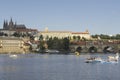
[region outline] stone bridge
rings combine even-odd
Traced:
[[[85,52],[90,53],[94,53],[99,52],[100,53],[104,52],[105,53],[110,52],[114,52],[119,51],[120,53],[120,41],[83,41],[81,42],[77,42],[71,43],[70,48],[71,52],[76,52],[74,51],[82,52],[87,53]]]

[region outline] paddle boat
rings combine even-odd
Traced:
[[[119,53],[116,53],[116,56],[108,56],[108,60],[106,61],[102,61],[102,63],[118,63],[119,59]]]
[[[95,63],[103,61],[102,60],[102,59],[98,57],[99,58],[92,57],[90,58],[89,58],[84,62],[89,63]]]
[[[92,58],[88,58],[85,62],[88,63],[99,63],[97,62],[102,63],[118,63],[119,59],[119,53],[116,53],[116,56],[108,56],[108,60],[104,60],[100,58],[94,58],[96,57]]]
[[[116,53],[116,56],[108,56],[108,61],[118,61],[119,59],[119,53]]]

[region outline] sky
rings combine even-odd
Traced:
[[[8,20],[9,21],[11,17],[15,23],[16,21],[18,25],[19,24],[25,24],[27,28],[38,29],[39,31],[43,31],[45,27],[48,27],[49,30],[54,31],[64,31],[83,32],[89,29],[90,34],[105,34],[110,35],[119,34],[120,32],[120,0],[0,0],[0,29],[1,27],[2,29],[4,20]]]

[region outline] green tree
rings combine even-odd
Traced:
[[[78,41],[79,41],[81,37],[79,36],[77,36]]]
[[[34,40],[34,36],[30,36],[30,40]]]
[[[84,41],[88,40],[84,37],[82,37],[82,40]]]
[[[14,32],[13,35],[15,37],[20,37],[20,33],[16,32]]]
[[[43,35],[40,35],[39,38],[40,41],[44,40],[43,39]]]
[[[76,36],[73,36],[73,40],[76,40]]]
[[[116,39],[120,39],[120,34],[117,34],[116,37]]]
[[[45,50],[45,45],[44,47],[45,42],[44,41],[40,41],[39,45],[38,46],[42,52],[43,51]]]
[[[47,34],[46,41],[49,40],[49,36]]]
[[[63,41],[63,49],[67,51],[69,50],[69,48],[70,42],[68,38],[64,38]]]
[[[50,38],[49,39],[47,42],[49,50],[50,49],[52,49],[52,46],[54,42],[53,41],[52,37]]]

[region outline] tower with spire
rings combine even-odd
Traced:
[[[4,20],[3,27],[3,29],[8,29],[8,22]]]
[[[12,20],[12,17],[9,23],[9,30],[15,29],[14,28],[14,24]]]
[[[5,30],[11,30],[22,29],[26,29],[26,26],[23,24],[17,25],[15,21],[15,24],[12,19],[12,17],[9,22],[5,20],[4,19],[3,28]]]

